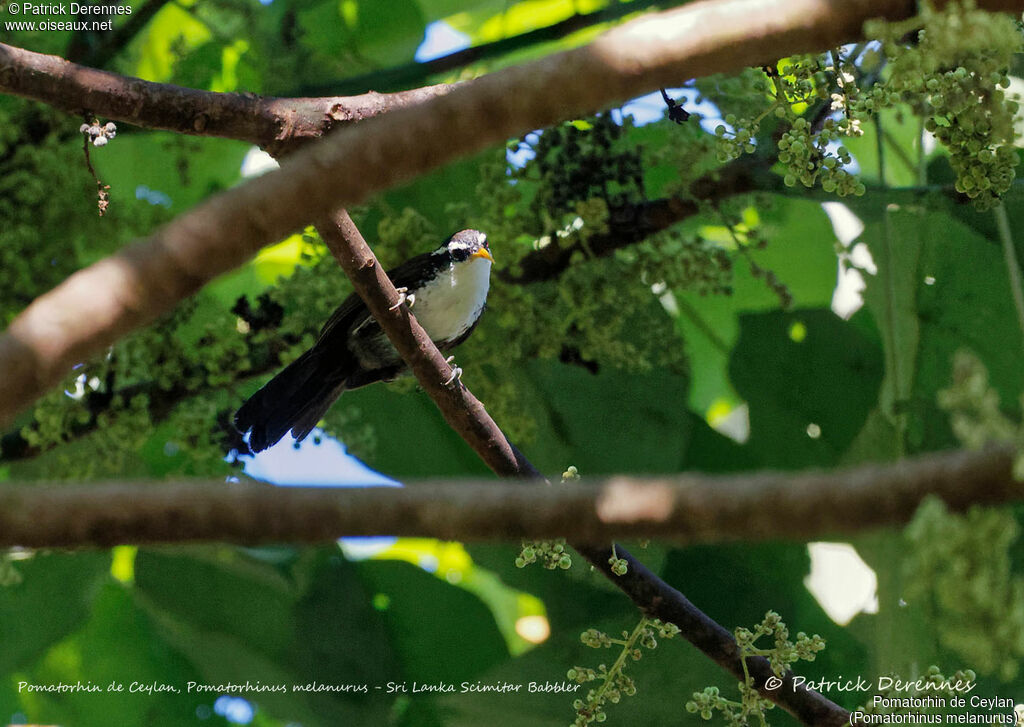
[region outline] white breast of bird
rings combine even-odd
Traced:
[[[415,291],[415,298],[412,312],[434,342],[452,341],[466,332],[482,312],[488,291],[491,261],[481,257],[475,257],[463,263],[455,263],[440,271],[432,281]]]

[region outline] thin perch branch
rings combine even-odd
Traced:
[[[487,413],[482,403],[461,383],[451,386],[444,384],[451,378],[451,367],[406,305],[399,305],[399,294],[345,209],[339,210],[329,219],[317,225],[318,232],[351,281],[354,287],[403,359],[410,367],[421,385],[438,406],[450,426],[472,446],[490,468],[502,476],[540,478],[540,473],[530,465],[507,439]]]
[[[576,543],[603,543],[615,538],[655,538],[685,544],[776,539],[811,540],[908,522],[925,496],[940,496],[951,510],[962,511],[975,504],[999,504],[1024,499],[1024,487],[1012,478],[1012,453],[1005,448],[979,452],[945,452],[887,465],[870,465],[840,472],[762,473],[724,477],[695,474],[667,477],[616,477],[554,486],[531,482],[489,481],[427,481],[396,488],[271,487],[252,483],[226,485],[223,481],[12,486],[0,487],[0,548],[17,546],[42,548],[215,541],[245,544],[330,542],[340,537],[394,535],[466,541],[492,541],[565,537]]]
[[[508,477],[539,477],[539,473],[507,439],[480,403],[461,383],[454,390],[444,386],[450,375],[450,368],[436,347],[405,307],[392,308],[398,301],[397,291],[346,213],[342,211],[319,225],[321,234],[379,324],[450,424],[497,475]],[[629,570],[624,578],[611,572],[611,547],[591,546],[589,537],[584,545],[569,541],[587,561],[620,588],[646,615],[675,623],[684,637],[734,676],[743,679],[744,667],[733,636],[696,607],[681,593],[657,577],[623,548],[616,548],[616,556],[628,560]],[[766,659],[757,657],[746,660],[746,667],[753,676],[759,692],[809,725],[827,725],[838,727],[848,723],[849,715],[846,711],[815,691],[794,685],[791,672],[787,672],[783,689],[768,689],[765,685],[772,672]],[[608,512],[627,510],[640,502],[633,493],[622,494],[618,489],[612,508],[605,499],[605,516],[614,519]],[[545,495],[554,494],[560,488],[544,487]]]

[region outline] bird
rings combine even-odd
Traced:
[[[407,371],[405,364],[358,294],[352,293],[338,306],[321,330],[315,343],[250,397],[236,412],[233,424],[242,436],[249,434],[247,445],[253,455],[279,442],[290,430],[297,444],[307,436],[343,392],[381,381],[391,381]],[[410,305],[422,327],[442,352],[449,351],[466,340],[478,324],[486,304],[493,257],[485,234],[473,228],[457,232],[436,250],[413,257],[387,272],[402,297],[398,303]]]

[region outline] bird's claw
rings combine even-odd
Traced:
[[[397,310],[401,305],[406,304],[411,308],[415,301],[415,294],[408,293],[408,287],[400,287],[395,289],[399,296],[398,301],[388,309],[391,311]]]
[[[454,383],[457,382],[461,383],[461,376],[463,372],[461,368],[453,365],[451,375],[444,383],[445,386],[450,386]],[[446,358],[446,363],[451,365],[456,357],[453,355]]]

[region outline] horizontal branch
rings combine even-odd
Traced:
[[[365,119],[400,108],[416,104],[451,91],[458,84],[442,84],[387,94],[371,92],[358,95],[311,98],[278,98],[236,93],[219,93],[148,81],[79,65],[56,56],[37,53],[0,43],[0,92],[40,101],[73,115],[98,114],[104,119],[125,122],[142,127],[188,134],[235,139],[274,149],[275,142],[297,143],[321,137],[334,126]]]
[[[13,321],[0,340],[0,428],[66,375],[75,364],[103,351],[119,337],[150,322],[217,276],[245,262],[260,249],[339,207],[358,204],[372,194],[435,168],[447,161],[533,129],[585,114],[683,79],[765,63],[785,54],[829,48],[860,36],[862,23],[872,16],[905,17],[914,11],[914,2],[891,3],[886,0],[791,0],[765,3],[760,0],[711,0],[640,18],[608,32],[587,46],[494,73],[421,104],[378,116],[297,152],[278,170],[216,196],[151,237],[72,276],[51,292],[39,298]],[[0,79],[21,71],[9,62],[10,48],[0,58]],[[991,0],[983,6],[1021,9],[1024,1]]]
[[[1002,448],[979,452],[944,452],[886,465],[870,465],[844,471],[789,474],[763,473],[741,476],[616,477],[555,486],[524,481],[462,481],[413,483],[403,488],[274,487],[250,483],[226,485],[221,481],[140,484],[134,483],[46,486],[9,486],[0,488],[0,547],[56,547],[209,541],[245,544],[327,542],[343,536],[413,536],[468,541],[492,541],[564,537],[576,544],[608,542],[614,538],[655,538],[684,544],[775,539],[802,540],[840,536],[908,521],[925,496],[941,497],[951,510],[962,511],[975,504],[997,504],[1024,500],[1024,487],[1012,477],[1012,453]]]

